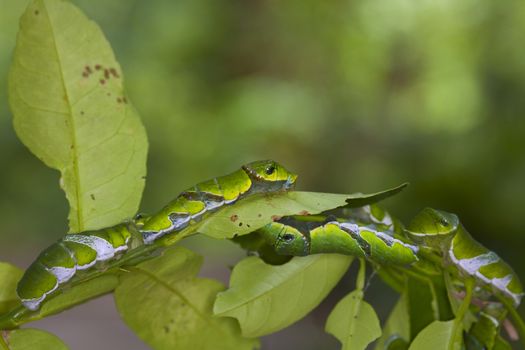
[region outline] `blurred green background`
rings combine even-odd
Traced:
[[[112,45],[124,71],[129,97],[140,112],[148,133],[150,145],[147,183],[141,208],[148,213],[157,210],[181,190],[198,181],[234,170],[246,160],[273,158],[300,174],[299,189],[341,193],[377,191],[409,180],[411,187],[385,205],[405,222],[420,209],[428,205],[457,213],[474,236],[506,259],[524,280],[525,154],[525,2],[512,1],[467,0],[461,1],[356,0],[352,1],[274,0],[233,1],[219,0],[113,0],[72,1],[101,26]],[[20,143],[13,130],[6,94],[7,74],[20,16],[28,1],[0,0],[0,208],[2,227],[0,235],[0,259],[26,268],[37,252],[67,232],[67,203],[58,185],[59,173],[44,166]],[[325,315],[350,286],[344,281],[332,297],[304,322],[263,341],[263,348],[280,349],[287,345],[309,349],[338,349],[336,340],[322,332]],[[227,281],[227,267],[243,255],[230,244],[202,238],[188,244],[210,257],[206,271]],[[395,295],[380,283],[370,291],[370,300],[385,316]],[[128,348],[139,349],[141,343],[123,330],[131,342]],[[64,335],[58,325],[56,332],[70,343],[84,341]],[[226,266],[221,273],[212,266]]]

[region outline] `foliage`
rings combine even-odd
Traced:
[[[278,266],[267,265],[260,258],[252,257],[243,260],[236,265],[232,273],[230,281],[230,288],[225,292],[219,294],[214,306],[215,315],[234,317],[238,319],[244,336],[255,337],[269,334],[284,328],[302,318],[321,302],[342,277],[352,261],[351,257],[332,254],[326,255],[314,255],[303,258],[296,257],[286,264]]]
[[[104,227],[127,220],[136,213],[142,193],[146,171],[147,140],[143,126],[124,89],[121,69],[99,27],[74,6],[64,0],[34,0],[23,14],[9,78],[9,99],[18,136],[27,147],[48,166],[61,172],[61,183],[70,207],[69,222],[70,232]],[[0,346],[5,349],[68,348],[57,338],[40,330],[14,329],[23,324],[52,315],[101,295],[115,291],[115,301],[122,319],[138,336],[154,349],[249,349],[258,347],[257,337],[273,333],[298,321],[320,304],[348,270],[353,258],[333,253],[294,258],[281,265],[269,265],[256,256],[243,259],[233,269],[228,290],[218,281],[198,277],[203,258],[186,248],[176,247],[161,251],[140,246],[124,258],[100,270],[89,272],[75,284],[46,301],[38,312],[31,313],[19,306],[15,293],[15,284],[22,274],[20,270],[6,263],[0,263],[0,325],[9,330],[0,335]],[[447,267],[429,271],[422,261],[413,274],[400,268],[385,268],[382,276],[399,290],[402,296],[382,330],[374,309],[365,300],[365,261],[361,262],[355,290],[342,299],[331,312],[326,323],[326,331],[340,340],[343,349],[364,349],[379,337],[376,349],[461,349],[464,333],[495,348],[505,348],[506,344],[487,323],[468,324],[474,316],[469,308],[472,290],[467,289],[465,300],[456,307],[448,305],[452,287],[444,282],[451,276]],[[354,208],[370,204],[398,193],[405,185],[381,192],[349,195],[306,192],[279,193],[273,196],[254,196],[210,216],[197,225],[188,235],[198,232],[214,238],[227,239],[247,234],[281,216],[316,214],[341,207]],[[237,106],[230,106],[233,115],[244,109],[243,104],[258,103],[250,96],[244,96]],[[512,314],[521,332],[524,326],[511,306]],[[182,236],[163,244],[171,245],[186,237]],[[264,91],[277,99],[281,92]],[[476,98],[476,91],[470,91],[472,100]],[[282,87],[286,95],[290,87]],[[466,111],[473,114],[467,103]]]
[[[33,1],[22,16],[9,79],[9,101],[14,117],[14,125],[19,137],[32,152],[47,165],[60,171],[62,175],[60,182],[68,200],[70,209],[69,220],[70,232],[76,232],[113,225],[134,215],[138,208],[144,184],[146,169],[147,142],[145,131],[134,108],[129,104],[122,82],[123,78],[121,69],[114,57],[112,50],[98,26],[67,1]]]

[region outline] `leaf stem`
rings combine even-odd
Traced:
[[[365,259],[361,258],[358,260],[360,261],[360,265],[358,274],[356,282],[356,289],[361,290],[363,290],[365,285],[366,271],[366,263]]]
[[[449,341],[448,348],[450,350],[457,350],[462,347],[458,344],[462,344],[463,320],[469,308],[471,301],[475,282],[473,278],[468,278],[465,282],[465,297],[461,305],[456,314],[456,319],[455,317],[452,331],[452,335]]]

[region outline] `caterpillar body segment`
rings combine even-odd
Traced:
[[[456,267],[460,274],[474,278],[478,285],[489,286],[494,293],[509,299],[517,307],[520,303],[524,293],[520,280],[512,268],[495,253],[491,251],[475,240],[461,224],[457,216],[453,214],[429,208],[426,208],[416,216],[406,230],[406,235],[421,245],[440,250],[445,263],[451,264]]]
[[[98,230],[66,235],[61,240],[44,250],[28,268],[19,282],[17,288],[17,293],[23,305],[30,310],[37,310],[48,295],[52,293],[75,276],[78,271],[93,267],[96,263],[107,261],[118,257],[130,248],[131,232],[127,224],[123,223],[115,226]]]
[[[367,259],[385,264],[407,265],[417,261],[418,247],[404,242],[393,237],[389,233],[380,231],[372,226],[365,226],[352,222],[341,222],[337,220],[331,220],[324,223],[310,223],[306,225],[301,221],[290,218],[285,218],[279,221],[271,223],[260,229],[259,234],[263,236],[267,243],[273,246],[277,254],[283,255],[302,256],[321,253],[338,253]]]
[[[271,160],[254,162],[244,165],[238,170],[230,174],[202,182],[184,191],[158,213],[145,220],[140,230],[145,244],[150,244],[167,234],[179,232],[192,223],[200,221],[207,214],[218,210],[223,206],[232,204],[244,197],[257,193],[266,193],[290,190],[294,186],[297,176],[287,170],[279,164]]]

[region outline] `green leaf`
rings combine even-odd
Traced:
[[[477,322],[473,324],[473,325],[469,331],[469,335],[476,339],[485,348],[489,350],[493,349],[494,346],[499,333],[499,329],[500,325],[498,320],[491,316],[483,312],[479,313],[479,318]]]
[[[504,339],[500,336],[499,335],[496,339],[493,349],[494,350],[512,350],[512,346]]]
[[[410,346],[408,350],[419,350],[423,349],[428,350],[449,350],[448,345],[450,340],[453,335],[454,331],[454,320],[445,322],[439,321],[433,322],[419,333],[414,340]]]
[[[38,319],[52,315],[96,297],[113,291],[117,286],[119,282],[119,278],[114,274],[105,274],[100,276],[63,290],[57,295],[44,302],[36,315]]]
[[[439,319],[436,301],[433,291],[433,287],[430,280],[421,280],[410,277],[406,279],[407,303],[410,322],[410,335],[412,339],[422,330],[434,321]]]
[[[377,350],[390,349],[390,343],[400,338],[404,340],[408,343],[410,340],[410,320],[408,312],[407,294],[402,292],[401,296],[391,312],[383,329],[382,336],[378,341],[375,348]]]
[[[68,348],[59,338],[54,335],[44,331],[35,329],[19,329],[8,332],[5,337],[5,341],[7,345],[7,349],[12,350],[67,350]]]
[[[127,325],[142,339],[154,349],[184,350],[189,349],[251,349],[258,345],[258,340],[242,338],[236,321],[229,318],[220,318],[212,316],[212,305],[218,292],[223,290],[224,286],[217,281],[195,277],[199,272],[203,258],[181,246],[166,250],[160,257],[130,268],[131,273],[124,275],[121,283],[114,293],[118,310]]]
[[[26,146],[47,165],[62,172],[60,183],[70,204],[69,221],[70,231],[75,232],[109,226],[134,215],[138,207],[143,189],[146,170],[147,140],[145,131],[135,110],[129,103],[122,83],[122,72],[109,44],[98,26],[67,0],[34,0],[27,8],[20,21],[20,28],[9,77],[9,101],[14,117],[14,126],[19,137]]]
[[[0,262],[0,315],[7,312],[15,307],[20,304],[19,298],[16,293],[16,287],[18,282],[23,274],[22,270],[8,263]]]
[[[355,290],[340,301],[329,315],[325,328],[327,332],[333,335],[343,344],[342,350],[361,350],[366,349],[367,345],[382,335],[379,320],[373,308],[363,300],[363,290]]]
[[[269,195],[258,195],[246,198],[211,215],[200,225],[198,231],[215,238],[231,238],[235,236],[247,234],[265,225],[276,217],[300,214],[315,214],[332,209],[345,206],[354,206],[371,204],[400,192],[408,184],[404,184],[394,188],[371,194],[336,194],[309,192],[285,192]]]
[[[321,254],[304,257],[295,257],[286,264],[277,266],[265,264],[259,257],[249,257],[241,261],[234,267],[230,280],[230,288],[217,296],[214,307],[214,315],[227,316],[237,318],[244,336],[251,337],[266,335],[284,328],[302,318],[321,302],[343,276],[352,261],[352,257],[334,254]]]

